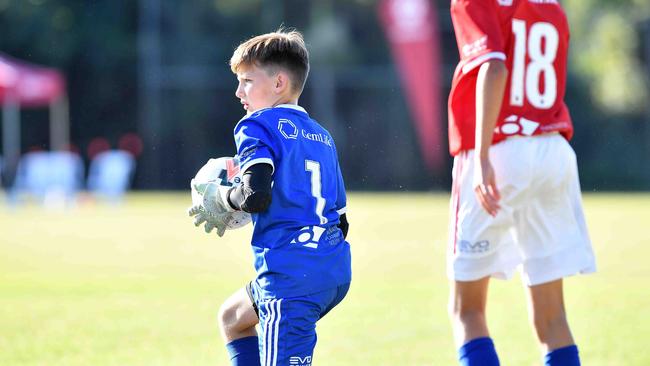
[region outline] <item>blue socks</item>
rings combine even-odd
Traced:
[[[545,356],[545,366],[580,366],[580,362],[578,353],[578,349],[576,345],[572,345],[553,350]]]
[[[232,366],[260,366],[260,355],[258,341],[258,336],[251,336],[234,340],[226,345],[227,350],[230,356]]]
[[[492,340],[488,337],[482,337],[470,341],[464,345],[459,350],[459,360],[461,366],[499,366],[499,360]],[[580,366],[580,361],[578,353],[578,349],[576,345],[572,345],[553,350],[545,356],[545,366]]]
[[[461,366],[499,366],[499,360],[492,340],[489,336],[480,338],[474,339],[463,345],[459,350],[459,360]]]

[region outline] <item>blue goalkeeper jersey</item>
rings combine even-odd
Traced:
[[[251,113],[238,122],[234,130],[235,141],[242,173],[254,164],[265,163],[273,166],[272,200],[268,210],[252,215],[254,226],[252,243],[255,259],[256,279],[262,298],[285,298],[310,294],[348,283],[351,279],[351,265],[350,248],[338,226],[340,217],[346,211],[346,195],[335,144],[329,132],[311,118],[301,106],[285,104]]]

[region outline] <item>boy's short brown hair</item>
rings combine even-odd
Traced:
[[[230,60],[231,72],[236,73],[242,67],[250,65],[255,65],[260,67],[269,68],[274,72],[273,68],[281,68],[290,74],[293,92],[298,93],[302,92],[309,70],[309,55],[302,34],[295,30],[286,31],[282,29],[277,31],[257,36],[246,41],[238,46]]]

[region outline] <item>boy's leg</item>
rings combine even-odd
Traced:
[[[260,337],[260,357],[261,365],[266,366],[292,365],[301,366],[311,366],[313,352],[317,339],[315,327],[319,312],[316,304],[306,302],[300,298],[291,298],[289,299],[274,299],[261,301],[259,304],[261,333]]]
[[[344,298],[349,288],[349,283],[333,289],[324,291],[314,294],[292,298],[266,300],[259,302],[260,325],[262,331],[260,335],[261,351],[260,359],[263,366],[277,366],[281,365],[304,366],[311,366],[314,348],[317,342],[316,327],[316,322]]]
[[[578,351],[571,334],[566,315],[563,297],[563,284],[562,279],[529,287],[528,294],[529,315],[539,341],[543,351],[546,355],[546,366],[576,366],[580,365]]]
[[[538,163],[534,170],[536,174],[528,203],[521,211],[517,223],[518,232],[526,234],[520,238],[520,248],[524,257],[522,269],[522,279],[528,287],[527,293],[530,319],[534,327],[543,352],[547,353],[547,365],[575,366],[580,364],[577,350],[569,328],[564,307],[562,278],[579,273],[590,273],[596,270],[595,260],[584,217],[575,154],[566,140],[558,134],[531,138],[537,143],[531,146],[535,148],[535,159]]]
[[[320,317],[321,319],[326,315],[343,300],[346,296],[349,290],[351,283],[348,283],[343,285],[338,286],[335,292],[333,292],[333,298],[328,305],[327,303],[321,312]]]
[[[456,344],[459,349],[459,360],[461,365],[466,366],[480,365],[485,366],[495,366],[499,365],[498,357],[488,330],[485,316],[489,277],[485,277],[475,281],[452,281],[449,303],[449,312]]]
[[[491,147],[490,154],[501,196],[499,213],[494,217],[490,216],[478,201],[474,189],[473,181],[475,165],[474,151],[463,152],[454,158],[452,193],[450,203],[450,212],[447,272],[451,284],[449,304],[449,314],[459,355],[460,364],[464,366],[485,365],[490,366],[499,364],[498,357],[488,331],[485,316],[488,286],[490,277],[509,279],[522,260],[516,245],[514,229],[515,217],[529,184],[528,169],[524,159],[512,159],[512,156],[522,157],[525,153],[520,150],[521,141],[507,140],[502,143]]]
[[[259,321],[256,313],[254,304],[246,288],[242,288],[236,292],[224,302],[219,311],[219,327],[231,359],[231,366],[260,366],[259,351],[259,343],[255,327]]]

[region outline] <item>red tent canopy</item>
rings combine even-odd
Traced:
[[[50,150],[65,150],[69,144],[69,129],[68,106],[64,76],[56,70],[38,66],[17,60],[0,53],[0,105],[2,109],[2,150],[5,169],[2,173],[6,181],[12,181],[20,157],[21,141],[20,109],[27,107],[38,107],[45,106],[50,108],[50,121],[49,125],[50,145]]]
[[[45,106],[49,105],[65,94],[65,81],[62,75],[56,70],[29,64],[9,57],[0,53],[0,103],[4,103],[6,98],[13,98],[16,103],[23,107],[32,107]]]

